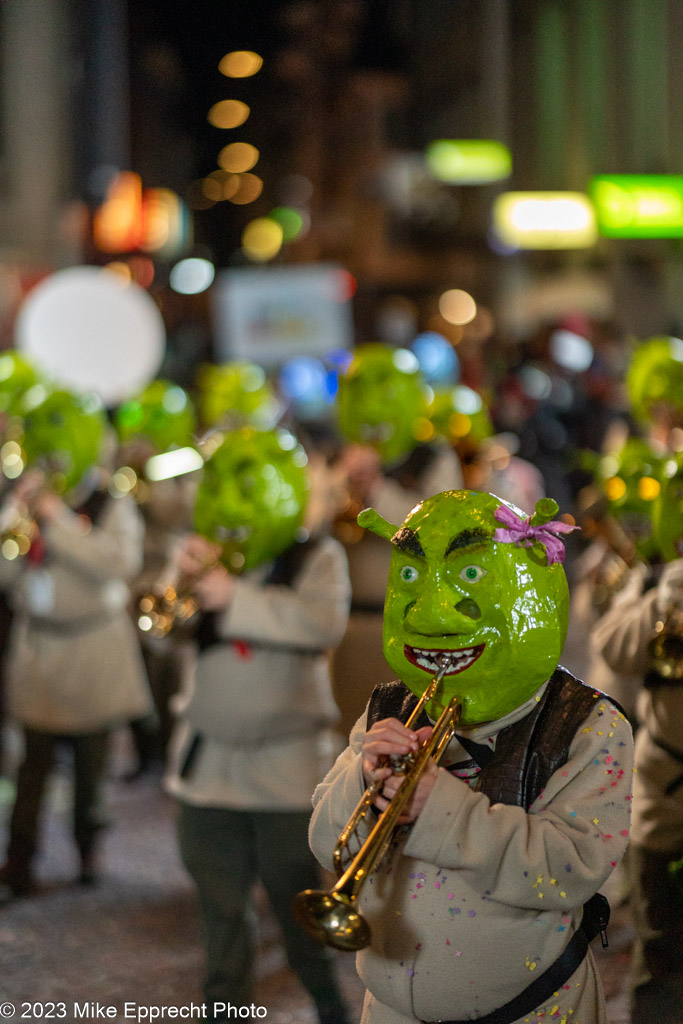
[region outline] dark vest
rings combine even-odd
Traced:
[[[503,729],[497,736],[495,750],[477,777],[476,790],[485,794],[492,802],[520,806],[528,810],[554,772],[567,761],[571,743],[578,729],[598,700],[607,696],[584,683],[559,666],[551,677],[544,693],[535,708],[521,720]],[[399,680],[378,685],[372,693],[368,710],[367,727],[384,718],[393,717],[405,722],[419,699]],[[431,724],[425,713],[415,728]]]

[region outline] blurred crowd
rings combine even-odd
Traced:
[[[125,782],[153,770],[177,800],[179,849],[197,890],[207,937],[206,1001],[250,1002],[252,955],[249,895],[255,877],[261,879],[282,928],[288,959],[311,995],[322,1024],[344,1024],[348,1017],[326,953],[291,922],[290,898],[313,882],[316,869],[306,838],[311,793],[341,748],[376,684],[394,677],[382,654],[382,618],[390,546],[357,525],[356,516],[370,505],[390,522],[400,522],[419,501],[440,491],[464,488],[491,492],[530,516],[543,496],[557,500],[564,521],[582,527],[568,538],[567,570],[572,596],[567,667],[620,702],[637,734],[632,838],[625,869],[638,940],[633,965],[633,1022],[680,1020],[669,1009],[683,1002],[683,688],[683,341],[667,337],[630,342],[612,325],[573,319],[541,328],[526,344],[465,354],[434,369],[434,352],[367,342],[338,360],[328,402],[312,411],[282,391],[277,378],[250,362],[203,363],[189,386],[158,378],[112,410],[93,395],[70,392],[14,349],[0,353],[0,738],[0,770],[15,787],[0,883],[7,899],[31,895],[46,785],[62,746],[71,747],[74,779],[73,833],[85,886],[106,876],[99,839],[108,822],[105,791],[112,735],[126,728],[135,756]],[[6,745],[11,730],[22,738],[18,764]]]

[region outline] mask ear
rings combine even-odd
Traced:
[[[399,528],[389,523],[375,510],[371,508],[367,508],[360,512],[357,518],[358,524],[362,527],[389,541],[395,535]]]

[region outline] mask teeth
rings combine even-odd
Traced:
[[[450,660],[450,668],[445,675],[451,674],[455,671],[460,671],[465,669],[476,660],[476,648],[472,647],[458,650],[451,650],[447,652]],[[418,665],[427,671],[436,672],[440,667],[437,661],[433,660],[434,651],[412,647]]]

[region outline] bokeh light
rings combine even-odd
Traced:
[[[459,360],[453,348],[443,335],[431,331],[419,334],[413,341],[410,346],[417,358],[423,375],[429,383],[455,383],[459,376]]]
[[[218,70],[227,77],[238,78],[242,78],[249,77],[257,73],[261,68],[263,64],[263,58],[255,52],[243,50],[244,51],[233,51],[225,55],[219,63]]]
[[[218,165],[226,171],[233,173],[242,173],[251,170],[259,160],[259,152],[257,148],[249,143],[241,142],[235,142],[223,147],[218,156]]]
[[[237,175],[237,188],[230,194],[226,194],[225,198],[231,202],[238,205],[245,205],[252,202],[258,198],[263,189],[263,180],[256,175],[247,172],[243,174]]]
[[[207,289],[213,281],[215,273],[215,269],[212,263],[205,259],[193,257],[179,261],[172,269],[170,273],[169,282],[172,289],[180,294],[192,295],[201,293]]]
[[[288,242],[294,240],[302,233],[304,226],[304,218],[300,212],[292,207],[286,206],[281,206],[272,210],[269,215],[270,219],[279,224],[282,229],[283,241]]]
[[[270,218],[256,218],[247,225],[242,234],[242,247],[248,258],[256,262],[266,262],[275,257],[282,247],[283,241],[283,231],[281,226]]]
[[[439,310],[444,319],[450,323],[458,326],[467,324],[475,318],[477,311],[476,302],[469,293],[461,289],[449,289],[439,297]]]
[[[250,114],[250,109],[248,105],[240,100],[230,99],[226,99],[215,103],[210,109],[207,116],[207,120],[215,127],[223,129],[231,129],[242,125],[248,118]]]
[[[571,331],[563,329],[552,332],[549,342],[550,356],[556,364],[574,372],[580,373],[589,368],[592,363],[594,355],[593,347],[587,339]]]

